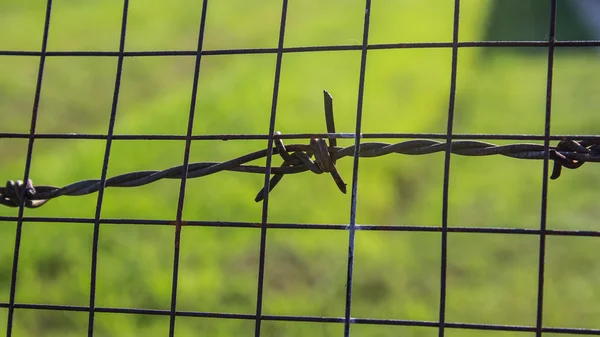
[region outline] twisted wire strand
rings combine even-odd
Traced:
[[[272,167],[271,172],[274,176],[271,186],[271,191],[285,174],[295,174],[308,171],[318,174],[327,172],[332,174],[341,191],[345,193],[345,185],[333,163],[342,158],[354,156],[354,147],[325,146],[327,151],[317,148],[323,139],[312,139],[309,145],[296,144],[285,146],[279,137],[271,150],[273,154],[279,154],[285,162],[279,167]],[[18,207],[21,202],[22,189],[25,189],[24,207],[34,208],[45,204],[48,200],[62,196],[78,196],[98,192],[101,182],[98,178],[76,182],[63,187],[47,186],[33,186],[32,182],[9,181],[4,188],[0,187],[0,204],[11,207]],[[544,146],[540,144],[526,144],[496,145],[488,142],[465,140],[458,140],[451,143],[451,153],[464,156],[481,156],[500,155],[519,159],[540,160],[545,158]],[[586,162],[600,162],[600,141],[588,140],[577,141],[571,140],[562,140],[557,146],[549,148],[549,157],[555,164],[552,179],[558,178],[562,167],[573,169],[579,167]],[[366,158],[385,156],[390,154],[423,155],[446,151],[446,143],[428,139],[417,139],[392,144],[380,142],[367,142],[360,145],[358,156]],[[225,171],[231,171],[260,174],[266,174],[266,167],[246,164],[252,161],[266,157],[269,149],[263,149],[223,162],[205,162],[188,164],[188,178],[197,178]],[[106,179],[105,187],[135,187],[145,185],[163,179],[182,179],[184,166],[180,165],[162,171],[154,170],[132,172]],[[255,200],[262,201],[262,190]]]

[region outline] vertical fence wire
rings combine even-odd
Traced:
[[[186,184],[188,176],[189,160],[191,148],[194,120],[196,109],[196,104],[200,74],[203,45],[208,5],[208,0],[203,0],[201,14],[197,46],[197,53],[195,59],[194,75],[192,83],[190,106],[185,144],[183,164],[183,173],[181,181],[176,214],[174,241],[174,249],[172,281],[170,314],[169,321],[169,337],[175,336],[175,325],[177,305],[177,296],[181,238],[182,224],[182,220],[185,197]]]
[[[99,241],[101,213],[109,162],[116,119],[124,59],[125,42],[126,36],[129,0],[124,0],[120,36],[119,51],[112,104],[107,134],[106,144],[100,181],[100,188],[98,192],[93,233],[93,243],[91,257],[91,272],[89,309],[88,332],[88,336],[92,337],[94,333],[95,305],[96,297],[97,273],[98,245]]]
[[[551,0],[549,31],[548,59],[547,70],[546,97],[544,132],[544,155],[542,175],[541,207],[540,222],[539,247],[538,279],[536,325],[536,337],[542,337],[543,331],[543,304],[546,244],[547,210],[549,159],[549,154],[551,127],[552,94],[553,82],[554,52],[554,45],[556,37],[556,20],[557,0]]]
[[[255,337],[260,337],[261,333],[263,300],[265,264],[266,254],[267,234],[268,212],[271,170],[272,166],[272,151],[268,151],[266,158],[266,170],[264,179],[263,200],[261,219],[261,228],[259,248],[259,260],[257,286],[257,295],[255,325]],[[283,0],[278,41],[277,53],[274,78],[268,137],[267,148],[272,149],[274,142],[275,126],[280,83],[281,72],[283,57],[283,52],[285,33],[288,5],[288,0]]]
[[[27,150],[23,181],[27,182],[29,178],[33,153],[35,136],[43,78],[50,24],[52,4],[52,0],[47,0],[46,5],[44,26],[41,47],[41,51],[33,104]],[[21,200],[18,212],[12,270],[10,284],[9,300],[7,320],[7,337],[11,337],[14,319],[15,301],[17,282],[20,247],[22,235],[22,231],[24,211],[25,189],[21,190]]]
[[[454,0],[453,30],[453,39],[451,63],[451,70],[449,100],[447,120],[446,143],[446,148],[444,162],[442,201],[441,259],[440,268],[440,293],[439,316],[439,329],[438,333],[439,337],[445,336],[446,314],[447,284],[447,262],[448,240],[448,229],[449,193],[451,154],[452,137],[456,96],[456,88],[458,64],[458,47],[459,31],[460,9],[460,0]]]
[[[365,4],[363,30],[363,36],[358,90],[357,97],[357,110],[355,128],[355,139],[353,161],[352,189],[351,198],[350,209],[348,249],[346,286],[345,299],[344,328],[344,337],[349,337],[352,322],[351,315],[352,294],[353,284],[354,257],[356,225],[356,216],[358,185],[359,163],[359,153],[361,136],[364,90],[365,86],[367,61],[367,51],[369,32],[371,9],[371,0],[366,0]]]

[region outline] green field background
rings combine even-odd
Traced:
[[[446,321],[453,322],[536,326],[539,238],[534,235],[449,233],[448,237]],[[548,48],[494,48],[461,48],[459,52],[454,133],[544,134]],[[439,319],[441,233],[358,231],[356,237],[352,317],[434,321]],[[268,229],[262,314],[344,317],[348,242],[347,230]],[[362,132],[446,132],[451,66],[451,48],[417,49],[372,50],[368,51],[362,125]],[[255,314],[256,310],[260,228],[220,228],[184,226],[181,237],[177,310]],[[542,162],[500,157],[451,157],[448,225],[466,227],[540,228]],[[99,236],[96,306],[169,310],[171,304],[174,228],[170,226],[102,224]],[[269,128],[276,53],[202,57],[193,131],[195,135],[231,133],[266,134]],[[89,306],[93,224],[24,222],[20,249],[16,302]],[[333,94],[337,132],[355,132],[360,51],[285,53],[283,59],[275,128],[283,133],[325,132],[322,89]],[[444,153],[421,156],[391,156],[360,159],[357,210],[358,224],[441,226]],[[195,62],[194,56],[144,57],[125,58],[114,134],[186,134]],[[37,123],[37,133],[106,133],[114,90],[117,57],[47,57]],[[546,249],[543,326],[600,329],[599,238],[549,236]],[[551,134],[597,134],[600,123],[600,65],[597,49],[558,47],[555,55]],[[166,1],[130,0],[125,50],[196,50],[202,2],[185,0]],[[116,0],[92,1],[56,0],[52,7],[48,51],[117,51],[123,3]],[[452,42],[454,0],[373,0],[369,43]],[[549,1],[462,0],[459,40],[548,40]],[[282,1],[218,1],[208,4],[204,50],[277,47]],[[262,206],[252,200],[264,182],[264,175],[226,172],[187,181],[183,220],[260,222]],[[363,37],[364,1],[290,1],[288,7],[284,46],[359,45]],[[350,194],[340,194],[330,176],[307,173],[286,177],[270,196],[268,222],[347,224],[350,218]],[[100,177],[106,142],[102,140],[35,140],[30,176],[36,184],[62,186],[80,180]],[[597,230],[600,211],[596,199],[600,178],[593,163],[574,171],[565,169],[561,178],[549,183],[547,225],[550,229]],[[31,56],[0,56],[0,132],[29,132],[39,58]],[[102,218],[174,220],[181,181],[163,180],[143,187],[105,190]],[[107,175],[168,168],[183,163],[184,141],[114,140]],[[45,12],[45,1],[0,0],[0,50],[40,50]],[[85,336],[88,330],[88,313],[16,309],[12,336]],[[94,336],[166,336],[169,330],[169,316],[97,313]],[[254,336],[254,320],[177,317],[175,336]],[[227,160],[266,147],[267,140],[193,141],[190,162]],[[59,198],[38,209],[24,211],[28,217],[94,217],[98,194]],[[343,324],[263,321],[261,336],[342,336]],[[16,222],[0,222],[0,304],[9,302]],[[0,179],[22,179],[28,140],[0,138]],[[381,326],[353,324],[352,336],[438,336],[438,328]],[[557,39],[591,39],[565,1],[559,1]],[[534,336],[530,333],[448,329],[445,336]],[[352,161],[348,157],[337,164],[343,178],[352,181]],[[0,331],[6,331],[7,309],[0,308]],[[3,207],[0,216],[17,216],[17,210]],[[353,145],[353,140],[341,140],[343,146]],[[376,139],[385,143],[399,139]]]

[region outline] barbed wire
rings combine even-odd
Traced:
[[[335,166],[337,160],[347,157],[354,157],[355,146],[338,147],[333,115],[333,100],[328,92],[324,90],[324,102],[328,144],[326,138],[312,137],[308,145],[298,144],[285,146],[280,131],[274,134],[274,147],[253,152],[225,162],[202,162],[189,164],[187,168],[187,178],[196,178],[214,174],[224,171],[231,171],[260,174],[266,174],[268,170],[266,166],[247,165],[247,163],[266,157],[270,153],[279,155],[283,160],[282,166],[270,168],[271,177],[269,193],[288,174],[296,174],[308,171],[318,174],[329,173],[342,193],[346,193],[346,184]],[[11,207],[18,207],[22,204],[28,208],[40,207],[50,200],[62,196],[79,196],[98,192],[102,186],[102,180],[98,179],[83,180],[60,188],[53,186],[34,186],[32,180],[26,182],[9,180],[4,188],[0,187],[0,204]],[[560,175],[563,167],[574,169],[580,167],[586,162],[600,162],[600,138],[586,138],[582,140],[564,139],[558,142],[557,146],[548,147],[548,159],[555,161],[550,179],[557,179]],[[450,153],[465,156],[481,156],[500,155],[519,159],[542,160],[546,158],[546,150],[544,145],[527,143],[504,145],[496,145],[491,143],[473,140],[459,140],[450,142]],[[367,142],[360,144],[357,156],[367,158],[379,157],[391,154],[422,155],[445,151],[448,143],[429,139],[416,139],[393,144],[380,142]],[[104,187],[136,187],[152,183],[162,179],[181,179],[185,173],[183,164],[160,171],[154,170],[130,172],[104,180]],[[263,201],[264,188],[256,195],[255,202]]]
[[[280,182],[284,175],[310,171],[316,174],[330,173],[341,192],[346,193],[346,186],[334,163],[340,159],[354,156],[354,146],[343,147],[335,146],[328,146],[324,138],[311,138],[309,145],[297,144],[285,146],[282,139],[276,138],[271,153],[280,155],[283,160],[281,166],[271,168],[272,176],[270,186],[270,191]],[[31,178],[26,183],[19,181],[8,181],[5,187],[0,189],[0,204],[11,207],[18,207],[22,202],[21,197],[25,188],[24,205],[28,208],[35,208],[41,206],[50,200],[62,196],[80,196],[97,192],[101,187],[101,180],[97,179],[79,181],[63,187],[45,186],[34,187]],[[549,159],[554,161],[554,168],[550,179],[555,179],[560,176],[562,167],[573,169],[578,168],[586,162],[600,162],[600,140],[564,140],[549,148]],[[543,145],[526,143],[505,145],[497,145],[480,141],[461,140],[451,142],[451,153],[464,156],[483,156],[500,155],[519,159],[540,160],[545,159],[545,150]],[[368,142],[360,144],[358,156],[362,158],[371,158],[385,156],[390,154],[423,155],[446,151],[446,142],[423,139],[416,139],[392,144],[380,142]],[[214,174],[224,171],[231,171],[260,174],[267,174],[267,167],[247,164],[252,161],[266,157],[270,149],[263,149],[223,162],[202,162],[189,164],[187,178],[196,178]],[[135,187],[149,184],[162,179],[181,179],[184,174],[183,164],[160,171],[137,171],[116,176],[105,180],[105,187]],[[254,200],[258,202],[262,200],[264,194],[262,189]]]

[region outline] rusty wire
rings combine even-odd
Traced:
[[[330,173],[341,192],[346,193],[346,185],[334,164],[339,159],[354,156],[354,146],[343,147],[337,146],[333,121],[332,97],[325,91],[325,108],[329,145],[324,138],[312,137],[308,145],[302,144],[284,145],[280,132],[274,134],[274,147],[253,152],[225,162],[201,162],[188,165],[187,178],[197,178],[225,171],[266,174],[267,167],[246,164],[252,161],[266,157],[269,151],[280,156],[283,160],[282,166],[271,168],[272,176],[270,186],[270,192],[286,174],[295,174],[310,171],[316,174]],[[79,196],[97,192],[101,187],[101,179],[92,179],[77,182],[63,187],[45,186],[34,187],[32,181],[8,181],[4,188],[0,187],[0,204],[11,207],[18,207],[22,202],[26,208],[35,208],[41,206],[51,199],[63,196]],[[550,178],[555,179],[560,176],[562,167],[573,169],[578,168],[586,162],[600,162],[600,140],[589,139],[577,141],[572,139],[563,139],[555,146],[549,146],[548,158],[554,161],[554,168]],[[546,154],[544,145],[527,143],[504,145],[497,145],[486,142],[471,140],[451,141],[451,153],[464,156],[481,156],[500,155],[520,159],[543,160]],[[379,157],[391,154],[422,155],[445,151],[447,142],[425,139],[417,139],[392,144],[380,142],[365,142],[360,145],[358,156],[365,158]],[[145,185],[163,179],[182,179],[185,166],[181,165],[160,171],[156,170],[131,172],[106,179],[104,187],[135,187]],[[256,196],[255,201],[262,201],[264,193],[262,189]]]

